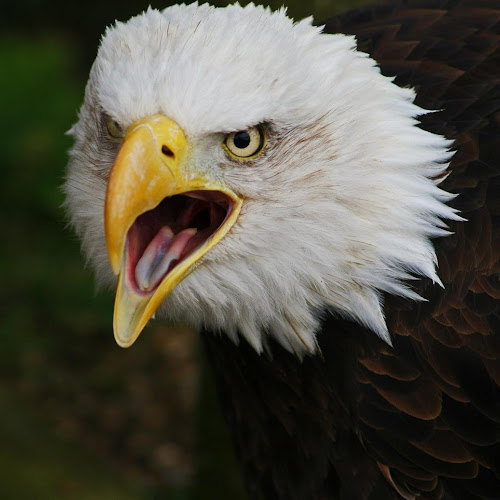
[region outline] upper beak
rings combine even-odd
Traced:
[[[222,184],[209,179],[205,174],[191,171],[187,160],[189,145],[183,130],[172,120],[162,115],[154,115],[137,121],[128,129],[111,171],[105,201],[105,231],[108,254],[113,271],[119,275],[115,305],[114,322],[115,339],[121,347],[131,346],[160,304],[182,279],[188,275],[197,261],[226,234],[237,220],[243,200],[231,190]],[[211,237],[168,272],[155,290],[150,293],[141,293],[132,287],[126,278],[127,250],[127,233],[139,215],[154,208],[167,197],[191,191],[218,191],[228,196],[232,202],[232,209],[222,224]]]

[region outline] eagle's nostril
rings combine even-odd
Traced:
[[[163,145],[161,150],[164,155],[169,157],[172,158],[176,155],[174,153],[168,146],[164,145]]]

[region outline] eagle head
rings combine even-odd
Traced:
[[[75,143],[71,151],[65,186],[67,211],[100,281],[117,286],[114,320],[115,337],[121,346],[130,346],[156,311],[169,319],[224,332],[237,342],[240,334],[260,353],[268,335],[299,356],[316,351],[315,333],[322,313],[326,311],[357,321],[390,343],[381,297],[387,293],[418,300],[419,296],[407,285],[408,279],[424,275],[438,283],[432,238],[447,234],[443,220],[459,218],[445,203],[453,197],[436,185],[448,166],[450,141],[418,128],[418,116],[427,112],[414,104],[415,91],[397,86],[380,72],[375,61],[357,49],[353,36],[323,34],[310,18],[296,23],[281,10],[275,12],[253,5],[222,8],[193,4],[146,12],[106,30],[90,75],[78,121],[71,130]]]

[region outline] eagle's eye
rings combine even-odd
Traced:
[[[240,160],[246,160],[253,159],[261,153],[264,147],[266,137],[264,128],[261,126],[256,126],[245,130],[231,133],[226,136],[223,145],[230,156]]]
[[[124,134],[123,130],[119,123],[111,117],[110,116],[106,116],[106,125],[108,134],[111,139],[115,140],[119,140],[123,138]]]

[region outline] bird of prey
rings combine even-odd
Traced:
[[[496,0],[405,0],[349,12],[316,27],[309,18],[296,23],[282,10],[274,11],[254,5],[219,8],[197,4],[173,6],[160,12],[152,9],[106,30],[90,75],[74,135],[65,188],[69,215],[100,281],[117,287],[114,317],[115,338],[120,346],[130,346],[154,314],[200,328],[250,498],[298,500],[349,499],[500,499],[500,2]]]

